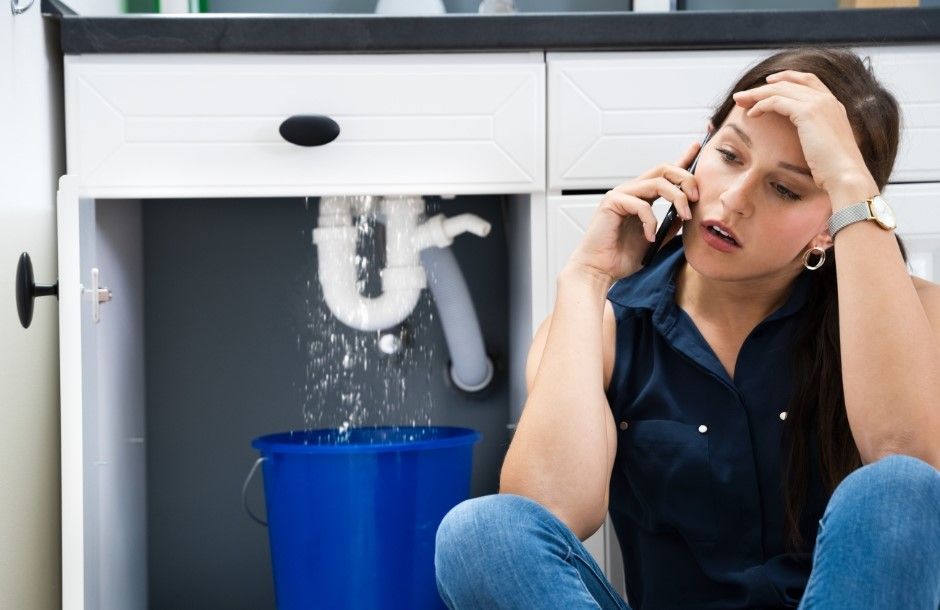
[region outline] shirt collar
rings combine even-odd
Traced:
[[[683,235],[679,233],[659,250],[650,264],[631,275],[616,282],[608,291],[606,298],[627,308],[644,308],[652,311],[654,323],[665,335],[676,322],[679,308],[675,301],[676,284],[675,279],[680,266],[685,263]],[[795,314],[807,303],[812,282],[811,270],[804,270],[797,277],[787,301],[763,321],[770,321],[785,318]]]

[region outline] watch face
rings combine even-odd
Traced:
[[[871,207],[876,219],[881,225],[887,229],[892,229],[896,228],[896,218],[893,211],[884,199],[880,196],[875,196],[872,200]]]

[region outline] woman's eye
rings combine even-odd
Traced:
[[[799,195],[780,185],[776,185],[775,189],[780,196],[785,199],[792,200],[799,200],[800,196]]]
[[[793,201],[801,199],[801,196],[780,185],[774,187],[777,194],[782,198]],[[733,165],[738,159],[735,153],[721,149],[716,149],[717,152],[721,154],[725,162]]]
[[[720,149],[716,149],[724,158],[725,161],[731,163],[735,161],[737,157],[733,152],[727,151]]]

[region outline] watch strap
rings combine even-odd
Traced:
[[[853,223],[874,218],[870,211],[869,201],[867,200],[852,205],[842,209],[833,214],[828,222],[828,230],[830,237],[834,237],[838,231]]]

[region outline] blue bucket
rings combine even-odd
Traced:
[[[250,443],[262,454],[252,471],[262,462],[276,600],[278,610],[309,610],[315,608],[404,610],[445,609],[436,589],[433,557],[436,530],[448,510],[469,497],[473,446],[482,436],[476,430],[453,427],[378,427],[352,428],[342,432],[334,428],[282,433],[259,437]]]

